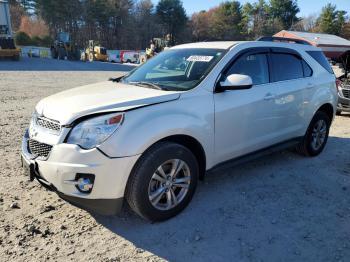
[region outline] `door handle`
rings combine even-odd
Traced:
[[[276,95],[271,93],[269,93],[265,95],[264,100],[271,100],[276,98]]]

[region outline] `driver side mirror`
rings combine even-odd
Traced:
[[[225,80],[220,82],[217,88],[218,91],[235,90],[249,89],[250,88],[253,86],[253,82],[251,77],[247,75],[239,74],[232,74],[228,76],[227,76]]]

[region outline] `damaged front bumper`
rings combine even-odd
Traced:
[[[84,150],[75,145],[63,144],[54,145],[47,159],[43,159],[32,155],[28,147],[29,133],[26,131],[22,141],[22,148],[21,159],[22,165],[31,181],[36,180],[47,189],[55,192],[63,199],[78,207],[104,215],[113,215],[118,213],[121,209],[123,202],[124,193],[128,177],[134,164],[136,163],[138,156],[127,157],[123,158],[110,158],[105,155],[96,149]],[[95,178],[91,192],[85,193],[81,192],[75,183],[70,182],[77,180],[77,174],[93,174]]]

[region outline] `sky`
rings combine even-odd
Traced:
[[[350,16],[350,0],[298,0],[298,3],[300,10],[299,16],[307,16],[313,14],[317,14],[321,12],[322,7],[329,3],[335,4],[339,10],[343,10],[347,11]],[[220,4],[224,0],[182,0],[184,7],[186,11],[189,16],[193,13],[203,10],[207,10]],[[257,1],[251,0],[241,0],[240,2],[243,4],[247,2],[251,2],[252,3]],[[157,0],[153,0],[154,4],[158,2]]]

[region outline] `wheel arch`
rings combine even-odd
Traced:
[[[192,136],[181,134],[178,135],[173,135],[165,137],[161,139],[155,143],[150,146],[151,147],[155,144],[159,143],[160,142],[173,142],[181,145],[189,149],[193,154],[196,158],[198,163],[199,169],[199,178],[202,180],[204,177],[206,169],[206,154],[204,149],[200,142]]]
[[[329,103],[326,103],[321,106],[320,106],[316,112],[321,111],[327,114],[331,121],[333,120],[335,111],[334,110],[333,105]]]

